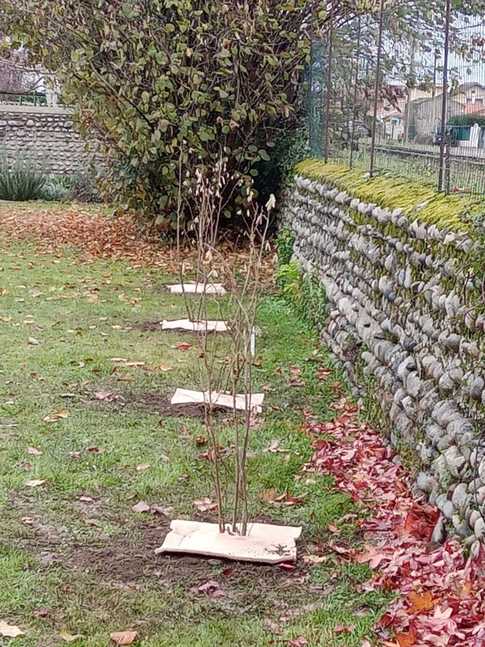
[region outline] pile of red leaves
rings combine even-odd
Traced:
[[[19,240],[26,239],[35,241],[41,253],[55,253],[62,250],[65,246],[72,246],[82,250],[84,258],[126,259],[136,266],[156,266],[169,269],[171,261],[174,262],[170,250],[161,246],[159,240],[141,232],[134,218],[128,215],[122,215],[118,217],[110,217],[104,214],[101,209],[92,208],[50,207],[40,207],[36,205],[3,208],[1,216],[2,233],[7,233],[13,238]]]
[[[105,208],[94,206],[40,206],[36,204],[12,205],[2,203],[0,213],[0,235],[9,240],[31,240],[35,242],[39,252],[49,254],[62,254],[65,247],[73,247],[81,252],[81,260],[88,261],[98,259],[127,260],[133,268],[150,267],[160,268],[171,274],[179,274],[179,260],[175,245],[164,244],[156,231],[143,231],[135,217],[129,214],[108,216]],[[244,268],[247,261],[248,253],[244,246],[233,245],[231,241],[222,241],[220,250],[225,263]],[[190,272],[195,263],[197,252],[195,246],[187,246],[182,252],[185,269]],[[268,254],[264,265],[262,279],[265,284],[273,284],[273,258]]]
[[[359,424],[354,411],[342,413],[334,422],[320,424],[307,419],[307,430],[314,438],[315,454],[306,469],[333,474],[339,487],[355,500],[369,508],[371,517],[360,523],[368,544],[364,552],[352,551],[352,560],[369,564],[376,572],[371,582],[364,586],[369,590],[382,588],[399,594],[387,613],[381,618],[378,629],[383,645],[399,647],[426,646],[485,647],[485,550],[476,546],[472,556],[466,559],[460,544],[454,540],[447,540],[442,546],[431,543],[432,532],[440,515],[438,510],[412,496],[407,472],[394,460],[392,450],[385,446],[380,436],[366,424]]]

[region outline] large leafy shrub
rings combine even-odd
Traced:
[[[97,133],[110,163],[105,184],[111,198],[147,214],[173,220],[180,196],[191,214],[191,187],[196,168],[203,166],[210,169],[221,159],[225,159],[235,187],[242,176],[249,175],[260,160],[267,160],[277,132],[292,118],[298,94],[298,85],[308,49],[307,33],[311,20],[325,13],[325,4],[312,0],[106,0],[99,2],[83,0],[6,0],[19,33],[35,59],[56,73],[64,87],[66,98],[77,106],[78,116],[82,129]],[[179,195],[178,188],[183,181],[183,193]]]

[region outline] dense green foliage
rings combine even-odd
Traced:
[[[226,160],[229,177],[228,196],[241,178],[255,172],[254,165],[268,158],[277,133],[291,121],[297,99],[299,83],[308,49],[307,26],[325,10],[306,0],[283,0],[228,3],[209,0],[143,0],[92,2],[85,0],[9,0],[13,23],[34,59],[56,73],[64,89],[66,101],[76,104],[81,127],[97,133],[105,153],[111,162],[105,185],[112,199],[150,215],[158,215],[166,225],[173,219],[179,200],[178,186],[184,182],[183,198],[190,213],[196,168],[211,169],[221,160]]]
[[[300,317],[316,328],[321,328],[327,317],[327,308],[328,304],[325,290],[318,277],[303,273],[297,260],[293,259],[293,250],[295,239],[294,235],[288,228],[283,228],[280,232],[276,241],[278,260],[277,284],[284,299],[293,306]]]
[[[469,113],[471,114],[457,115],[453,116],[449,119],[448,124],[458,126],[472,126],[477,123],[480,127],[485,127],[485,116],[481,113]]]

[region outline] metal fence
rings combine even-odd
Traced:
[[[330,30],[325,39],[313,42],[309,75],[308,121],[310,146],[314,156],[367,170],[371,176],[384,173],[393,174],[432,184],[440,191],[485,194],[485,17],[464,16],[451,10],[451,0],[447,0],[442,18],[430,28],[424,39],[410,28],[404,36],[397,31],[394,11],[386,8],[386,3],[382,0],[379,13],[371,16],[357,17],[337,30]]]
[[[48,105],[47,96],[45,92],[21,92],[1,91],[0,89],[0,104],[17,105],[46,106]]]

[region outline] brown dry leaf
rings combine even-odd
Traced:
[[[89,496],[81,496],[79,499],[80,502],[87,503],[94,503],[95,501],[95,499]]]
[[[409,593],[408,598],[410,605],[410,609],[409,609],[411,613],[417,613],[423,611],[428,611],[434,608],[435,604],[432,593],[428,591],[421,593],[413,592]]]
[[[36,448],[32,447],[28,447],[26,451],[29,454],[35,456],[40,456],[44,453],[42,451]]]
[[[400,647],[412,647],[416,645],[417,635],[415,629],[411,627],[409,630],[410,631],[398,633],[395,637],[399,646]]]
[[[296,638],[288,641],[288,645],[291,647],[304,647],[310,644],[308,642],[303,636],[300,636]]]
[[[314,564],[318,564],[326,562],[328,560],[328,556],[309,555],[305,555],[304,557],[303,555],[303,560],[305,563]]]
[[[64,629],[59,632],[59,636],[63,641],[68,643],[72,643],[84,637],[80,634],[71,634],[68,630]]]
[[[209,499],[210,498],[206,498],[199,500],[193,500],[193,504],[198,510],[202,512],[213,511],[218,508],[218,504]]]
[[[94,454],[98,454],[102,453],[106,451],[104,448],[100,448],[93,446],[94,447],[90,447],[86,448],[86,452]]]
[[[277,495],[277,491],[275,488],[271,488],[262,491],[259,496],[260,500],[261,500],[268,503],[272,503]]]
[[[347,634],[352,633],[355,627],[354,626],[340,625],[336,625],[334,629],[334,633],[338,635],[341,634]]]
[[[260,497],[263,501],[273,504],[271,505],[290,506],[301,505],[304,501],[304,497],[293,496],[286,492],[280,495],[277,495],[276,489],[272,488],[262,492]]]
[[[322,367],[317,370],[316,376],[318,380],[322,382],[325,381],[332,372],[331,369],[326,368]]]
[[[133,506],[132,505],[132,510],[137,513],[146,513],[150,511],[150,507],[145,501],[141,501]]]
[[[36,479],[31,479],[33,480],[26,481],[25,484],[27,487],[31,487],[33,488],[38,487],[46,483],[46,480]]]
[[[305,382],[304,381],[301,377],[301,369],[298,367],[290,367],[290,376],[289,385],[293,387],[298,387],[305,386]]]
[[[17,637],[21,635],[25,635],[25,632],[21,630],[18,626],[10,625],[4,621],[0,621],[0,636],[8,637],[13,638]]]
[[[192,348],[192,344],[191,344],[187,342],[178,342],[175,346],[176,349],[184,352],[189,350]]]
[[[65,419],[69,417],[69,412],[66,410],[59,410],[61,411],[54,412],[54,413],[44,417],[42,421],[50,423],[53,422],[57,422],[63,419]]]
[[[138,636],[138,632],[134,631],[124,631],[120,632],[115,632],[110,635],[111,641],[115,643],[118,646],[125,646],[133,644],[137,640]]]
[[[199,435],[201,436],[197,436],[195,440],[196,445],[200,447],[206,445],[208,442],[208,438],[205,436]]]

